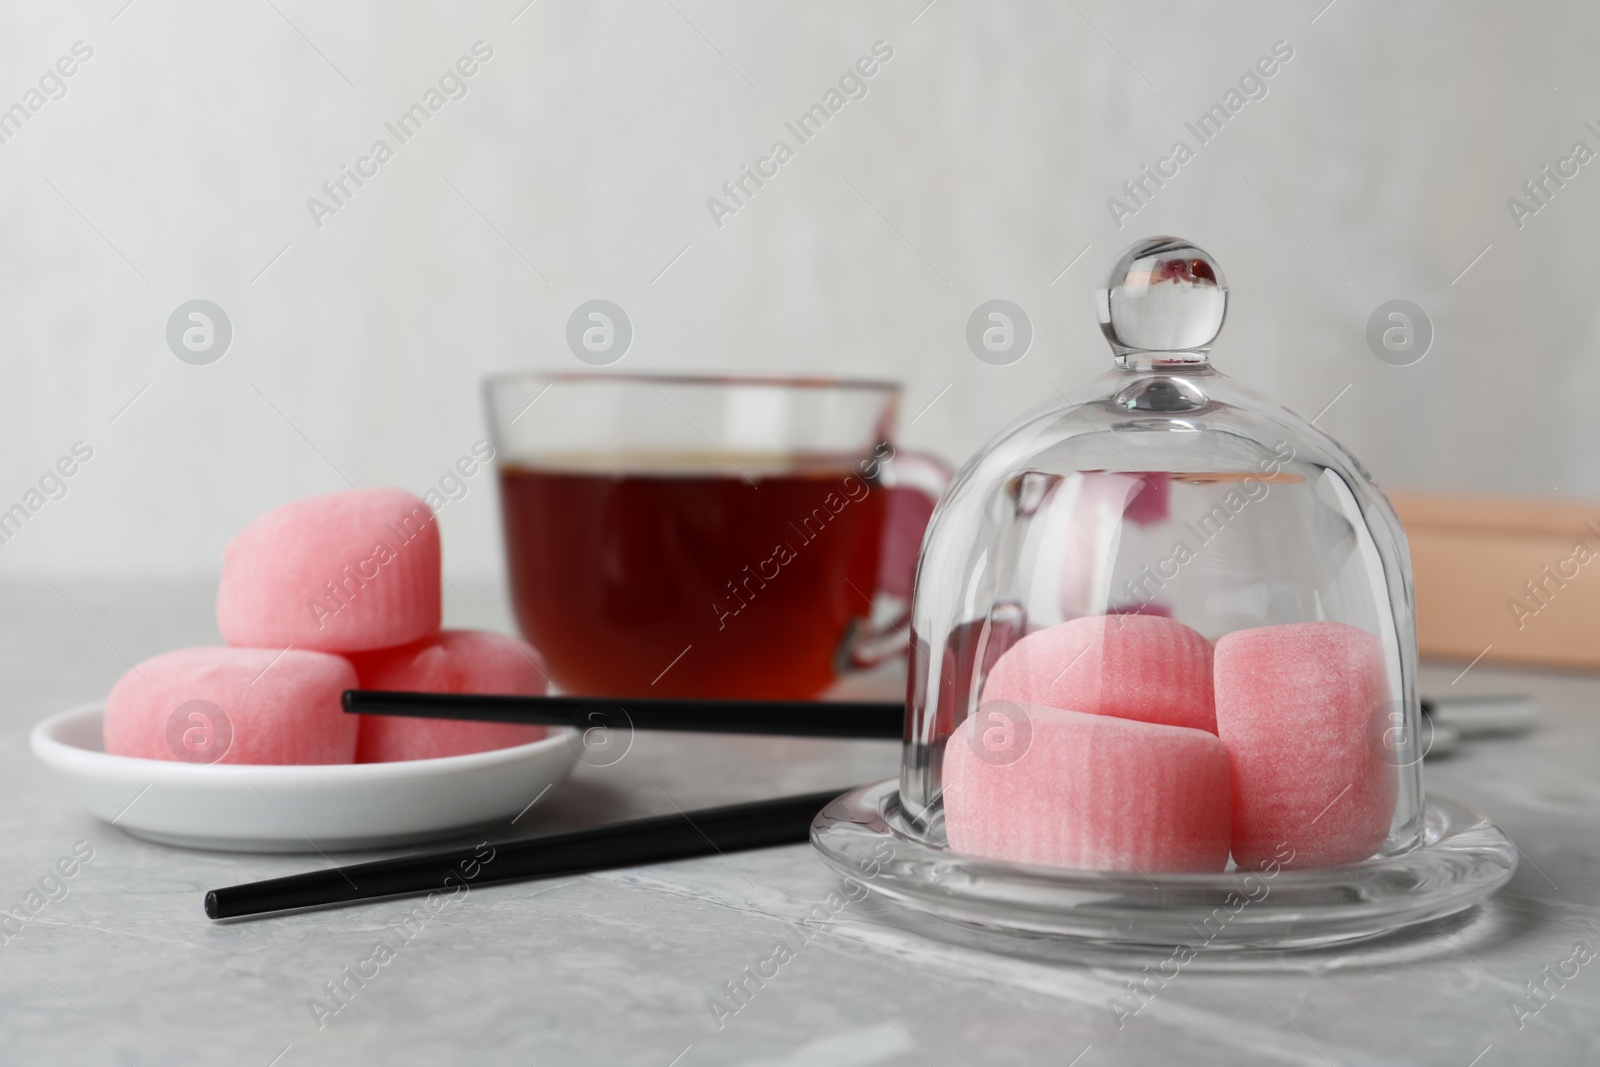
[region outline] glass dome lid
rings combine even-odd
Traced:
[[[844,870],[877,838],[894,842],[894,857],[869,884],[901,902],[982,927],[1125,942],[1182,941],[1215,902],[1250,893],[1243,880],[1274,884],[1275,905],[1259,905],[1217,942],[1274,948],[1366,937],[1465,907],[1511,876],[1516,852],[1482,817],[1424,796],[1411,574],[1404,530],[1370,475],[1348,451],[1307,421],[1211,368],[1208,354],[1226,319],[1228,286],[1209,254],[1181,238],[1152,237],[1122,252],[1094,303],[1114,366],[1063,400],[1021,418],[966,463],[939,503],[924,539],[915,588],[906,734],[900,780],[850,794],[819,818],[814,837],[825,858]],[[1440,850],[1470,842],[1491,858],[1458,877],[1439,876]],[[1359,918],[1316,918],[1332,887],[1372,900]]]

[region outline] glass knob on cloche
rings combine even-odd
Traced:
[[[965,463],[937,505],[922,543],[913,598],[905,733],[900,778],[848,794],[818,817],[812,837],[826,860],[894,902],[994,936],[1167,947],[1198,939],[1205,950],[1272,951],[1368,938],[1465,909],[1511,877],[1517,853],[1491,822],[1448,798],[1424,794],[1411,575],[1404,530],[1371,475],[1345,448],[1311,423],[1211,366],[1208,356],[1226,318],[1229,288],[1214,258],[1187,240],[1162,236],[1141,240],[1120,254],[1095,299],[1096,316],[1115,357],[1113,368],[1018,419]]]
[[[1129,367],[1167,363],[1206,363],[1206,353],[1220,331],[1226,314],[1228,289],[1221,271],[1205,251],[1177,237],[1152,237],[1139,242],[1124,251],[1111,270],[1105,288],[1096,291],[1096,308],[1101,329],[1113,348],[1119,366]]]

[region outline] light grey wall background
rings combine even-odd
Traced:
[[[1599,8],[1577,2],[1314,0],[1224,5],[942,1],[742,3],[672,0],[318,4],[303,0],[100,0],[5,6],[0,27],[0,108],[19,102],[78,40],[94,51],[0,148],[0,509],[18,501],[80,439],[94,455],[0,552],[0,574],[21,579],[214,571],[228,537],[262,509],[350,482],[427,489],[483,434],[477,380],[495,368],[580,368],[562,337],[578,303],[603,296],[628,310],[636,340],[616,370],[707,370],[893,376],[906,383],[905,441],[960,461],[1013,415],[1107,364],[1087,296],[1121,246],[1149,232],[1186,234],[1219,257],[1234,294],[1216,364],[1311,418],[1342,439],[1389,485],[1600,494],[1595,420],[1600,162],[1585,165],[1519,230],[1506,201],[1581,140],[1600,151]],[[880,39],[894,58],[735,215],[716,225],[705,201],[774,142]],[[1279,40],[1294,58],[1120,230],[1106,200],[1161,156]],[[500,567],[493,485],[483,474],[442,514],[450,572],[489,578]],[[979,302],[999,296],[1022,305],[1036,329],[1031,352],[1010,367],[984,365],[965,346],[965,321]],[[1424,307],[1438,335],[1425,359],[1409,368],[1380,363],[1363,338],[1373,308],[1400,296]],[[195,297],[224,307],[235,333],[226,357],[206,367],[180,363],[164,340],[168,315]],[[494,54],[413,140],[401,146],[384,129],[480,39]],[[397,154],[319,229],[305,202],[382,136]]]

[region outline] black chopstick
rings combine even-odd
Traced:
[[[628,821],[594,829],[376,861],[209,890],[204,899],[205,914],[211,919],[227,919],[278,911],[400,895],[438,892],[450,899],[476,885],[534,879],[730,852],[806,842],[816,813],[846,790],[839,789]]]
[[[773,701],[446,694],[348,689],[343,695],[343,709],[348,713],[548,725],[569,725],[583,729],[595,727],[865,739],[901,739],[904,735],[905,705],[897,702]]]

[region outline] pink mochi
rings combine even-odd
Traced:
[[[1007,728],[1004,719],[991,714],[986,703],[947,740],[943,762],[943,802],[948,843],[954,851],[980,857],[1049,866],[1091,870],[1215,872],[1225,869],[1229,853],[1230,787],[1228,756],[1219,738],[1206,731],[1028,704],[1008,706],[1011,716],[1020,710],[1031,733],[1019,758],[1007,763],[1005,750],[984,749],[986,731]],[[1013,729],[1009,737],[1018,739],[1028,730]]]
[[[1051,626],[1024,637],[999,658],[985,681],[982,700],[1034,703],[1081,712],[1217,732],[1212,682],[1212,646],[1203,635],[1180,623],[1157,614],[1127,614],[1088,616]]]
[[[159,760],[232,764],[340,764],[354,761],[359,721],[341,710],[341,692],[356,685],[356,671],[345,658],[314,651],[215,647],[175,650],[144,661],[123,675],[107,697],[104,713],[104,749],[109,754]]]
[[[1362,629],[1336,622],[1307,622],[1235,631],[1218,639],[1215,652],[1216,711],[1219,734],[1233,761],[1233,858],[1240,868],[1254,868],[1292,850],[1291,867],[1320,867],[1356,862],[1371,856],[1387,837],[1397,801],[1397,771],[1383,756],[1382,735],[1391,701],[1380,639]]]
[[[354,490],[295,500],[256,518],[227,545],[217,601],[217,622],[223,638],[230,645],[356,652],[408,643],[439,630],[441,579],[438,522],[420,498],[399,489]]]
[[[547,682],[538,653],[524,641],[485,631],[447,630],[409,645],[352,655],[363,689],[457,693],[535,695],[546,693]],[[498,749],[542,740],[547,734],[547,727],[522,725],[383,716],[362,716],[356,762],[364,763],[436,758]]]

